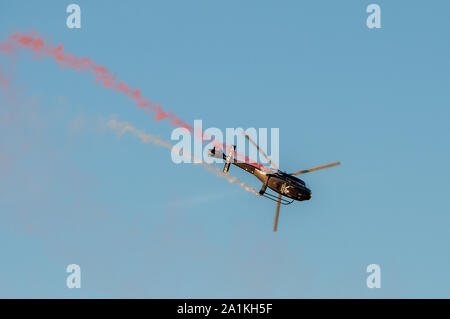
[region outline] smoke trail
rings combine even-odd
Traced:
[[[5,88],[9,88],[10,84],[10,82],[8,78],[3,73],[2,69],[0,69],[0,86],[4,87]]]
[[[18,32],[13,34],[6,42],[0,44],[0,52],[11,55],[17,51],[16,44],[22,48],[28,49],[39,57],[45,56],[51,58],[62,68],[66,67],[80,71],[87,71],[93,73],[97,82],[101,84],[106,88],[125,94],[129,98],[133,100],[139,107],[155,113],[155,121],[166,119],[170,120],[171,124],[177,127],[183,127],[191,129],[191,127],[173,114],[171,111],[167,112],[163,111],[161,104],[155,102],[142,96],[139,88],[133,88],[126,82],[117,80],[117,74],[111,72],[102,65],[95,63],[92,59],[85,57],[78,57],[72,53],[65,53],[62,43],[57,46],[53,46],[52,44],[47,42],[40,36],[36,34],[26,34]]]
[[[62,42],[57,47],[46,41],[36,33],[26,34],[18,32],[13,34],[5,43],[0,43],[0,52],[10,55],[16,52],[16,45],[29,50],[40,57],[45,56],[50,58],[58,64],[61,68],[65,67],[81,71],[87,71],[94,74],[97,82],[101,84],[106,88],[124,94],[135,102],[137,106],[151,112],[155,112],[154,120],[159,121],[165,119],[169,120],[172,126],[185,128],[192,132],[193,130],[191,126],[176,116],[170,111],[167,112],[163,110],[161,104],[153,102],[152,100],[143,97],[139,88],[133,88],[127,83],[121,80],[117,80],[117,74],[111,72],[103,66],[95,63],[92,59],[85,57],[78,57],[72,53],[65,53]],[[236,157],[240,157],[246,162],[256,166],[262,169],[266,169],[263,165],[251,160],[244,154],[240,154],[236,153]],[[211,137],[205,136],[203,132],[200,134],[195,134],[195,138],[199,138],[203,142],[211,140]],[[217,147],[226,150],[231,149],[225,143],[216,143]]]
[[[130,124],[126,122],[120,122],[113,118],[108,121],[107,124],[108,127],[118,130],[121,135],[127,132],[131,133],[145,143],[149,143],[150,142],[158,146],[164,147],[170,150],[172,149],[173,145],[169,142],[163,140],[157,136],[148,134],[144,131],[136,128]],[[242,187],[246,190],[255,194],[259,196],[259,193],[254,189],[250,187],[245,183],[239,180],[238,178],[229,176],[224,174],[221,170],[214,166],[203,162],[197,163],[193,160],[192,162],[195,164],[201,165],[211,172],[220,177],[225,178],[228,182],[237,184]],[[192,154],[187,154],[189,155],[194,159]]]

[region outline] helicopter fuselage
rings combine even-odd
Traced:
[[[266,172],[250,164],[234,161],[231,163],[252,174],[260,180],[263,184],[259,195],[264,195],[267,187],[277,193],[294,200],[301,201],[308,200],[312,198],[311,190],[306,186],[304,181],[298,178],[278,170]]]
[[[225,165],[223,169],[223,173],[227,174],[231,164],[232,164],[252,174],[262,182],[262,186],[259,194],[274,200],[273,195],[271,194],[265,194],[267,187],[279,194],[293,200],[302,201],[311,199],[311,190],[306,185],[304,181],[292,175],[279,170],[267,169],[264,170],[252,164],[236,160],[233,156],[234,150],[231,150],[228,156],[222,152],[217,152],[215,147],[209,151],[209,155],[213,157],[225,160]],[[281,202],[287,204],[291,202]]]

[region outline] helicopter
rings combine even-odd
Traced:
[[[250,137],[246,132],[242,132],[245,136],[269,162],[273,168],[268,168],[259,166],[252,163],[243,162],[236,159],[236,147],[234,144],[227,155],[220,150],[216,150],[216,146],[208,150],[209,156],[225,160],[225,164],[222,172],[227,175],[232,164],[252,174],[262,182],[262,186],[259,192],[259,195],[277,202],[273,231],[276,232],[277,228],[280,208],[280,204],[288,205],[295,201],[301,201],[310,200],[312,196],[311,190],[307,187],[305,182],[295,176],[315,171],[340,165],[339,161],[291,173],[287,173],[280,170],[277,166],[269,157]],[[272,190],[278,195],[272,194],[267,192],[267,188]]]

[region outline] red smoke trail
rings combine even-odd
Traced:
[[[14,52],[14,45],[12,41],[8,41],[5,43],[1,43],[0,41],[0,52],[6,54],[10,57],[11,57]],[[4,71],[0,68],[0,86],[5,88],[9,88],[10,86],[11,81]]]
[[[0,70],[0,86],[7,88],[10,86],[10,83],[6,76],[4,75],[1,69]]]
[[[159,121],[165,119],[169,119],[172,126],[185,128],[191,132],[193,131],[192,127],[173,114],[171,111],[167,112],[163,110],[161,104],[156,103],[149,99],[143,97],[139,88],[133,88],[127,83],[121,80],[117,80],[117,73],[112,73],[106,68],[100,64],[96,64],[92,59],[85,57],[78,57],[72,53],[64,52],[63,44],[61,42],[58,46],[54,46],[50,43],[45,41],[41,36],[34,34],[15,33],[4,43],[0,43],[0,52],[5,53],[10,55],[16,52],[16,45],[29,50],[39,56],[45,56],[50,58],[54,61],[61,67],[65,67],[81,71],[87,71],[94,74],[97,82],[101,84],[106,88],[124,94],[135,102],[137,106],[151,112],[155,112],[154,120]],[[250,163],[264,169],[263,166],[252,161],[246,156],[242,155],[246,162]],[[201,138],[202,142],[211,138],[205,137],[202,132],[201,136],[195,138]],[[216,144],[226,150],[230,148],[225,145]]]

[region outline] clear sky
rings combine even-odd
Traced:
[[[6,41],[12,32],[36,32],[56,45],[63,42],[66,51],[96,60],[143,93],[187,122],[202,119],[204,127],[280,128],[280,162],[282,170],[293,171],[339,160],[343,165],[302,176],[312,189],[312,200],[282,207],[278,233],[271,232],[276,204],[242,189],[196,165],[172,163],[169,150],[144,143],[131,134],[119,135],[104,124],[112,117],[167,140],[173,128],[165,121],[157,122],[122,94],[101,87],[90,73],[61,68],[50,59],[40,59],[23,50],[15,61],[11,89],[0,89],[0,297],[353,297],[370,298],[393,297],[450,297],[450,258],[448,250],[450,222],[450,163],[449,10],[449,1],[240,1],[188,1],[73,1],[81,6],[81,29],[66,28],[66,1],[0,1],[0,41]],[[382,29],[366,28],[366,6],[371,3],[380,4]],[[82,289],[66,288],[67,264],[81,265]],[[366,267],[370,264],[381,265],[381,289],[366,288]],[[259,181],[233,166],[229,173],[259,190]],[[11,66],[9,58],[0,54],[0,70],[6,72]]]

